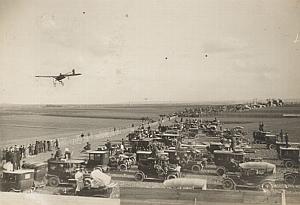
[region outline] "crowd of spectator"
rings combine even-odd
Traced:
[[[56,138],[56,140],[43,140],[39,141],[37,140],[34,144],[22,145],[17,145],[6,147],[5,147],[1,150],[0,155],[2,161],[2,165],[6,164],[7,163],[11,163],[12,169],[12,170],[16,170],[21,168],[21,160],[27,158],[27,157],[37,155],[41,153],[50,152],[55,149],[59,148],[59,142]]]

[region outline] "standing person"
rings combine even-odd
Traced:
[[[288,133],[286,131],[285,137],[286,147],[288,147]]]
[[[121,143],[124,147],[125,149],[125,141],[122,137],[122,139]]]
[[[47,144],[45,140],[43,142],[43,151],[46,152],[47,152]]]
[[[16,155],[16,167],[17,171],[19,169],[21,169],[21,157],[22,159],[20,150],[17,150],[15,151]]]
[[[69,148],[65,148],[65,159],[71,159],[71,150],[70,152]]]
[[[29,154],[30,155],[34,154],[33,153],[32,146],[32,144],[29,144],[28,148]]]
[[[107,143],[105,144],[108,150],[110,155],[112,155],[112,148],[110,140],[107,140]]]
[[[47,140],[47,151],[51,151],[51,145],[49,140]]]
[[[282,129],[281,128],[280,135],[280,139],[282,143],[283,141],[284,134]]]
[[[13,171],[17,169],[17,155],[15,150],[13,151],[12,152],[12,157]]]
[[[59,142],[57,138],[55,141],[56,150],[57,149],[59,148]]]
[[[0,151],[0,155],[1,165],[0,163],[1,167],[5,162],[4,161],[5,157],[5,153],[6,153],[4,148]]]
[[[81,169],[79,168],[75,170],[77,171],[75,175],[76,184],[75,195],[84,188],[83,173]]]

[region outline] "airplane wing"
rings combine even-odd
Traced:
[[[76,73],[74,74],[63,74],[63,76],[69,77],[74,76],[83,75],[80,73]]]
[[[39,77],[52,78],[56,78],[58,76],[36,76],[34,77]]]

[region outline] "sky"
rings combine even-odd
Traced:
[[[179,102],[232,101],[271,98],[300,98],[300,0],[251,0],[247,1],[229,0],[91,0],[0,0],[0,103],[33,104],[91,104],[154,102]],[[51,79],[35,78],[34,75],[54,75],[70,72],[73,68],[84,75],[64,80],[65,85],[54,87]]]

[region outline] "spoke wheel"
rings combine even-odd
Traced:
[[[291,161],[286,161],[284,164],[286,168],[293,168],[294,167],[294,163]]]
[[[296,180],[296,177],[294,175],[290,174],[288,176],[287,174],[284,178],[285,183],[289,185],[294,185]]]
[[[264,192],[268,192],[272,191],[273,187],[272,183],[270,182],[264,182],[261,186],[261,187]]]
[[[234,182],[230,179],[224,179],[223,184],[223,188],[227,190],[231,190],[234,189]]]

